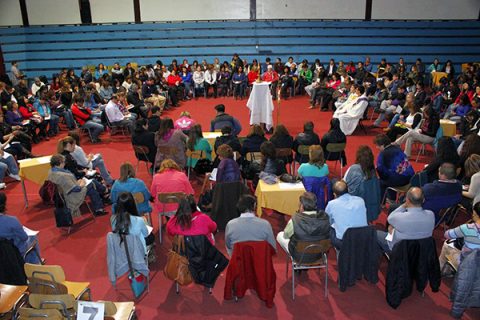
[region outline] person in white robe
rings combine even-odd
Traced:
[[[333,116],[334,118],[338,118],[340,121],[340,127],[342,131],[345,135],[350,135],[354,132],[368,105],[368,100],[365,94],[365,88],[362,86],[358,86],[356,89],[357,98],[351,100],[347,102],[340,106],[340,108],[336,110]]]
[[[272,97],[269,87],[269,82],[262,82],[260,83],[253,83],[253,88],[246,106],[250,109],[250,125],[257,124],[264,124],[267,131],[270,131],[273,127],[273,119],[272,115],[274,108]]]

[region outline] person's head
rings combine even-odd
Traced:
[[[304,123],[303,130],[306,133],[313,133],[314,127],[314,125],[312,121],[308,121]]]
[[[359,85],[358,87],[357,85],[356,91],[357,95],[361,96],[362,95],[365,93],[365,87],[361,85]]]
[[[169,131],[174,129],[174,124],[172,119],[170,118],[165,118],[161,121],[159,129],[157,133],[162,138],[169,133]]]
[[[52,168],[56,167],[63,168],[65,164],[65,157],[61,154],[58,153],[53,155],[52,156],[50,159],[50,165]]]
[[[129,179],[127,178],[135,178],[135,170],[133,166],[130,162],[125,162],[121,164],[120,169],[120,174],[119,181],[124,182],[125,182]]]
[[[480,155],[478,154],[473,154],[469,156],[465,162],[465,173],[466,177],[470,177],[474,175],[475,173],[480,172]]]
[[[309,211],[317,211],[317,198],[315,194],[311,192],[305,192],[299,197],[300,207],[300,212]]]
[[[330,131],[339,131],[340,129],[340,120],[337,118],[332,118],[330,121]]]
[[[475,154],[480,154],[480,137],[476,134],[469,134],[465,139],[464,144],[461,150],[461,158],[464,159],[468,158],[470,155]]]
[[[282,124],[278,124],[274,129],[272,137],[279,137],[288,136],[290,135],[286,127]]]
[[[445,137],[441,137],[438,141],[437,147],[436,158],[441,161],[445,161],[448,160],[453,159],[456,155],[458,159],[457,152],[453,139],[451,137],[443,136]]]
[[[217,105],[213,108],[216,110],[217,114],[222,113],[226,112],[225,111],[225,106],[222,104],[218,104],[220,105]]]
[[[229,158],[233,158],[234,152],[230,145],[225,144],[221,144],[217,149],[216,153],[219,157],[221,159]]]
[[[266,141],[262,143],[260,147],[260,151],[262,155],[264,160],[270,159],[272,160],[276,159],[276,150],[275,146],[272,142],[268,141]]]
[[[163,173],[164,171],[171,170],[181,171],[181,169],[180,167],[174,160],[170,159],[166,159],[161,162],[160,167],[158,171],[158,173]]]
[[[407,206],[412,207],[422,207],[422,205],[424,201],[424,195],[422,189],[418,187],[413,187],[408,190],[406,197],[406,202]]]
[[[368,177],[366,178],[371,178],[374,173],[375,168],[374,161],[374,156],[372,151],[370,147],[365,145],[361,145],[357,150],[356,155],[356,159],[355,163],[359,164],[361,166],[363,173]]]
[[[135,127],[134,130],[136,133],[140,133],[145,131],[148,130],[148,122],[146,119],[140,118],[142,119],[137,119],[135,123]]]
[[[115,102],[113,103],[118,103],[118,95],[117,94],[113,94],[111,97],[111,101]]]
[[[153,106],[151,109],[151,114],[154,115],[160,115],[161,111],[159,107],[157,106]]]
[[[456,173],[456,169],[455,165],[451,163],[445,162],[439,168],[439,170],[438,175],[440,180],[451,180],[455,179],[457,175]]]
[[[239,213],[248,213],[246,212],[254,213],[256,208],[256,197],[255,197],[251,195],[248,194],[240,196],[240,197],[237,204],[237,209]]]
[[[309,146],[309,163],[316,166],[321,167],[325,164],[324,152],[323,151],[322,147],[319,145],[313,145]]]
[[[200,124],[195,124],[190,128],[188,138],[187,144],[187,148],[192,151],[194,150],[195,146],[195,145],[199,139],[203,138],[202,128]]]
[[[10,111],[15,111],[18,109],[18,105],[17,102],[13,101],[8,101],[6,107],[7,105],[7,110]]]
[[[75,141],[72,137],[68,136],[61,139],[59,140],[57,144],[57,153],[63,153],[64,151],[73,152],[75,147]]]
[[[251,128],[249,134],[248,133],[247,137],[258,136],[264,137],[265,133],[263,129],[260,125],[256,124],[254,124]]]
[[[0,213],[4,213],[6,209],[6,200],[7,200],[6,196],[4,192],[0,192]]]
[[[232,127],[228,125],[227,125],[223,127],[222,126],[221,131],[222,135],[231,135],[232,133]]]
[[[347,184],[344,180],[340,180],[336,182],[335,182],[332,188],[334,194],[337,198],[347,193],[348,193],[348,188]]]
[[[390,139],[387,135],[383,134],[377,134],[374,139],[374,144],[381,150],[383,150],[392,143]]]
[[[72,130],[68,132],[68,136],[74,139],[76,145],[80,146],[80,136],[79,134],[76,130]]]
[[[193,195],[188,195],[180,200],[178,208],[175,216],[176,218],[175,224],[180,226],[182,230],[187,230],[191,228],[192,215],[196,210],[196,203]]]

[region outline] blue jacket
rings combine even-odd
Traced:
[[[27,249],[26,245],[27,245],[28,236],[25,232],[22,225],[16,217],[4,214],[0,214],[0,238],[7,239],[13,241],[13,243],[18,249],[21,255],[23,255]]]
[[[124,182],[119,181],[121,180],[116,180],[112,187],[111,192],[112,210],[112,214],[114,214],[117,200],[118,196],[121,192],[129,192],[133,194],[139,192],[143,194],[144,198],[144,202],[140,203],[137,203],[137,209],[139,214],[142,214],[153,211],[149,201],[151,197],[151,195],[144,182],[141,180],[134,178],[129,178]]]
[[[39,100],[40,99],[36,99],[33,105],[33,106],[35,109],[39,114],[41,116],[44,118],[50,115],[51,115],[51,110],[49,105],[48,102],[45,102],[45,105],[42,106]]]
[[[411,177],[414,175],[414,171],[406,156],[402,150],[398,146],[390,145],[380,153],[377,159],[377,171],[381,180],[387,180],[393,176],[407,176]]]
[[[438,219],[439,214],[442,209],[446,209],[455,205],[459,203],[462,199],[462,185],[459,181],[453,182],[449,182],[437,180],[432,183],[428,183],[422,187],[425,197],[425,201],[422,207],[426,210],[430,210],[435,213],[435,214]]]

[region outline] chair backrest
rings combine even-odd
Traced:
[[[262,156],[261,152],[249,152],[245,155],[245,159],[250,162],[255,161],[261,161],[262,157]]]
[[[325,240],[313,241],[303,241],[297,240],[296,243],[295,250],[299,259],[295,261],[300,265],[304,263],[308,260],[308,264],[315,264],[319,262],[325,252],[326,253],[331,247],[331,243],[330,239],[323,239]]]
[[[326,151],[330,153],[336,153],[344,151],[346,147],[346,143],[328,143],[326,146]]]
[[[147,153],[148,155],[149,151],[148,147],[139,145],[133,145],[133,147],[135,154],[136,158],[140,160],[148,159]]]
[[[299,145],[297,149],[297,151],[299,154],[308,156],[309,154],[309,147],[311,146],[307,145]]]
[[[38,320],[42,319],[57,320],[64,320],[64,318],[62,314],[59,310],[53,309],[41,309],[27,308],[23,307],[18,310],[18,316],[17,320]]]
[[[38,309],[52,309],[61,310],[64,315],[68,314],[68,310],[74,308],[75,303],[75,299],[73,295],[69,294],[58,294],[60,295],[54,294],[55,295],[47,294],[37,294],[33,293],[29,295],[29,303],[33,308]]]
[[[279,158],[291,157],[293,152],[291,148],[276,148],[276,157]]]
[[[158,195],[157,196],[160,203],[165,203],[163,204],[172,203],[179,203],[181,199],[183,199],[186,195],[185,193],[181,192],[172,192],[168,193],[158,193]]]
[[[33,277],[41,279],[53,281],[61,283],[65,281],[65,275],[64,271],[62,267],[58,265],[41,265],[35,264],[25,263],[25,272],[28,278],[32,278]]]
[[[136,192],[132,194],[136,204],[140,204],[144,202],[145,200],[145,198],[142,192]]]
[[[0,315],[4,314],[12,310],[19,299],[24,295],[28,288],[27,286],[17,286],[7,285],[0,283]]]
[[[68,288],[64,285],[60,283],[53,281],[39,278],[35,277],[28,277],[28,289],[30,293],[43,294],[68,294]]]

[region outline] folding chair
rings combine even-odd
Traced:
[[[201,159],[206,159],[206,153],[205,153],[201,150],[193,150],[187,149],[186,153],[187,159],[187,175],[189,180],[190,178],[190,173],[192,165],[192,159],[196,159],[197,161]]]
[[[137,162],[135,170],[136,174],[138,171],[139,163],[141,162],[145,162],[146,166],[147,172],[149,172],[149,170],[148,166],[149,162],[147,154],[149,153],[149,151],[148,147],[139,145],[133,145],[133,147],[136,159],[137,159]],[[153,175],[153,169],[152,171],[152,177]]]
[[[25,304],[27,295],[26,292],[28,288],[27,286],[20,286],[1,284],[0,282],[0,318],[3,319],[4,315],[7,320],[7,314],[10,314],[10,319],[16,319],[18,310],[21,306]]]
[[[430,145],[432,145],[434,154],[436,153],[436,149],[438,142],[438,141],[443,135],[443,129],[440,125],[439,127],[434,140],[432,143],[425,143],[417,142],[421,144],[419,151],[417,154],[416,162],[418,162],[418,161],[420,154],[425,154],[425,148],[427,144]]]
[[[326,160],[327,161],[335,161],[335,165],[334,170],[336,170],[336,166],[337,162],[340,162],[341,172],[340,178],[341,177],[342,179],[343,175],[343,167],[342,154],[344,151],[346,147],[346,143],[328,143],[326,146],[326,151],[328,152],[328,156]],[[331,155],[332,157],[332,152],[334,154],[338,154],[338,159],[334,160],[330,160]]]
[[[159,239],[160,245],[162,242],[162,232],[163,220],[163,216],[165,212],[165,206],[166,204],[175,203],[179,203],[181,199],[183,199],[186,195],[185,193],[181,192],[173,192],[169,193],[158,193],[157,197],[158,197],[159,202],[162,203],[162,212],[159,212]]]

